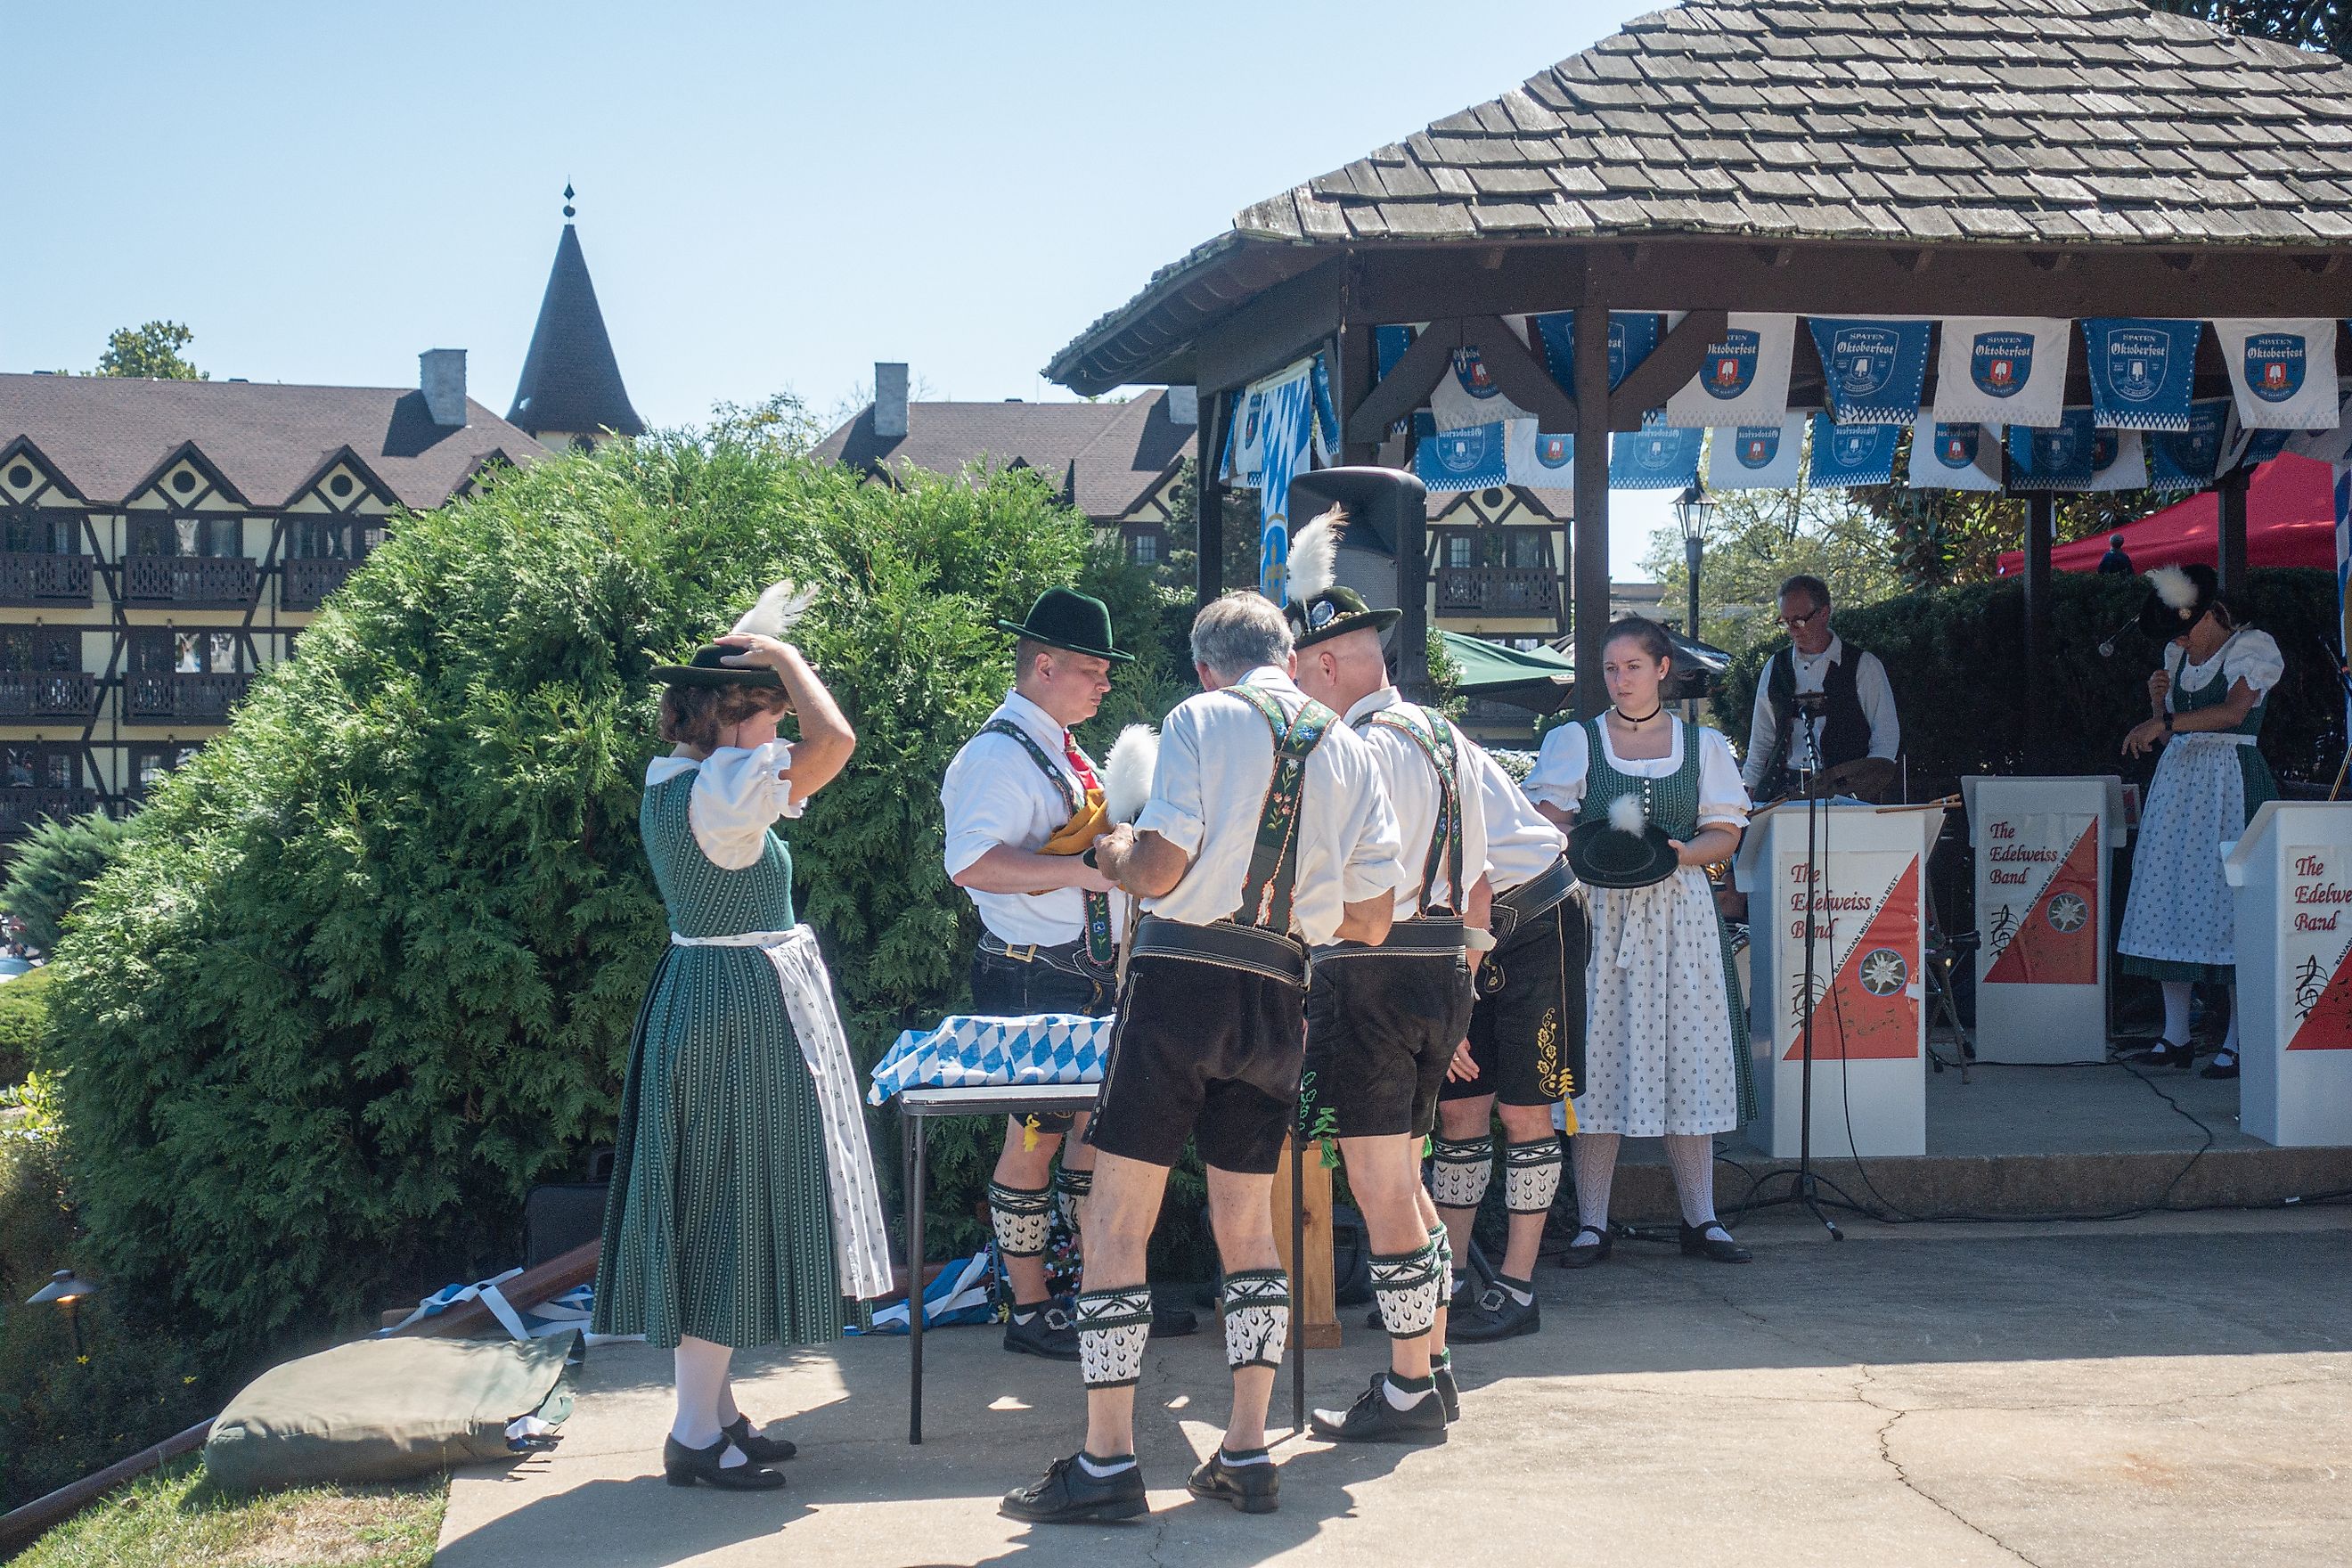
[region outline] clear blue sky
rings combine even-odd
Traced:
[[[580,231],[633,403],[651,424],[675,425],[789,387],[824,413],[866,384],[875,360],[907,360],[927,396],[972,399],[1066,397],[1036,374],[1054,351],[1241,208],[1507,89],[1654,5],[1497,0],[1459,16],[1387,0],[1339,4],[806,5],[260,4],[24,5],[10,16],[11,86],[0,99],[0,144],[11,148],[9,241],[0,247],[0,371],[90,367],[112,328],[163,316],[194,329],[191,357],[218,378],[407,385],[425,347],[467,349],[472,395],[502,414],[509,403],[557,236],[564,183],[577,186]],[[1664,512],[1655,496],[1616,497],[1618,576],[1629,576]]]

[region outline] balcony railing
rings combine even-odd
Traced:
[[[253,678],[250,673],[133,673],[126,679],[123,716],[127,721],[145,723],[168,722],[209,724],[225,722],[229,710],[246,695]]]
[[[0,604],[14,605],[89,606],[91,603],[92,556],[85,554],[60,554],[39,552],[0,552]]]
[[[63,818],[86,814],[98,808],[100,797],[96,790],[75,788],[0,787],[0,837],[15,838],[31,831],[45,816]]]
[[[0,719],[87,718],[96,707],[97,678],[88,672],[0,672]]]
[[[350,560],[321,558],[290,558],[286,561],[281,589],[281,606],[296,610],[316,610],[326,596],[338,589],[362,563]]]
[[[1436,609],[1439,616],[1503,616],[1558,617],[1559,607],[1559,579],[1557,572],[1549,568],[1440,567],[1436,574]]]
[[[241,608],[254,604],[257,596],[258,563],[247,558],[164,555],[130,555],[123,562],[123,597],[127,604],[137,605],[173,605],[188,607]]]

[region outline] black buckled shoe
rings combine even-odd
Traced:
[[[2179,1044],[2159,1040],[2156,1047],[2124,1058],[2142,1066],[2186,1070],[2193,1066],[2196,1055],[2194,1042]]]
[[[724,1467],[721,1462],[733,1446],[725,1435],[707,1448],[698,1449],[686,1447],[673,1436],[664,1439],[663,1464],[667,1483],[676,1487],[690,1487],[698,1482],[724,1490],[753,1491],[780,1489],[788,1484],[785,1476],[755,1464]]]
[[[1344,1413],[1318,1410],[1310,1414],[1310,1426],[1315,1436],[1334,1442],[1377,1442],[1415,1444],[1441,1444],[1446,1441],[1446,1420],[1442,1398],[1433,1393],[1409,1408],[1398,1409],[1385,1395],[1385,1373],[1376,1373],[1363,1394]]]
[[[1729,1264],[1744,1264],[1752,1261],[1752,1253],[1731,1238],[1728,1232],[1718,1222],[1711,1221],[1706,1226],[1695,1227],[1686,1224],[1680,1226],[1680,1248],[1685,1256],[1702,1257],[1713,1261]],[[1719,1237],[1709,1233],[1717,1230],[1724,1232]]]
[[[1125,1520],[1148,1513],[1149,1507],[1140,1467],[1132,1465],[1112,1476],[1098,1478],[1087,1473],[1075,1455],[1055,1460],[1038,1481],[1006,1493],[1000,1504],[1000,1514],[1024,1522],[1071,1522]]]
[[[1559,1255],[1558,1267],[1566,1269],[1576,1269],[1591,1267],[1607,1259],[1613,1250],[1613,1237],[1604,1228],[1583,1225],[1578,1229],[1568,1247]],[[1598,1237],[1598,1241],[1590,1247],[1576,1245],[1587,1233]]]
[[[2240,1058],[2234,1053],[2225,1050],[2216,1057],[2215,1060],[2201,1069],[2200,1077],[2210,1079],[2232,1079],[2241,1077]]]
[[[1461,1410],[1459,1388],[1450,1361],[1433,1365],[1433,1379],[1437,1395],[1444,1410],[1445,1420],[1450,1425],[1460,1419]]]
[[[1223,1500],[1243,1513],[1262,1514],[1275,1512],[1278,1504],[1279,1478],[1277,1467],[1270,1461],[1235,1466],[1227,1465],[1221,1448],[1195,1469],[1188,1479],[1187,1489],[1192,1497],[1205,1500]]]
[[[792,1459],[797,1453],[797,1446],[789,1440],[768,1437],[754,1431],[747,1415],[740,1413],[735,1422],[721,1428],[722,1436],[731,1442],[755,1464],[775,1464]]]
[[[1003,1343],[1007,1352],[1034,1355],[1052,1360],[1075,1362],[1080,1359],[1079,1336],[1068,1314],[1059,1304],[1048,1302],[1032,1310],[1025,1324],[1017,1315],[1007,1318]]]
[[[1539,1331],[1540,1324],[1539,1304],[1532,1299],[1522,1305],[1507,1287],[1496,1282],[1486,1287],[1474,1306],[1449,1318],[1448,1341],[1472,1343],[1489,1342]]]

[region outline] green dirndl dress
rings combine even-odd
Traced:
[[[635,1020],[590,1326],[598,1333],[645,1334],[651,1344],[673,1348],[684,1334],[735,1347],[824,1343],[845,1329],[844,1279],[837,1264],[824,1112],[775,965],[761,946],[670,945],[657,968]],[[639,814],[643,839],[675,933],[690,940],[795,930],[790,851],[771,831],[755,863],[742,869],[723,868],[704,854],[688,819],[698,770],[691,767],[648,784]]]

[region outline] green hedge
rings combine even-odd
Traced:
[[[2119,754],[2123,734],[2148,712],[2145,681],[2158,663],[2159,647],[2133,628],[2123,631],[2113,658],[2100,658],[2096,647],[2134,615],[2147,593],[2144,579],[2059,573],[2053,580],[2053,659],[2042,697],[2030,700],[2023,662],[2023,587],[2015,581],[1962,585],[1836,611],[1838,634],[1882,658],[1896,698],[1914,799],[1950,792],[1969,773],[2147,774],[2151,764],[2130,763]],[[2282,780],[2327,784],[2343,755],[2345,704],[2332,668],[2337,610],[2335,576],[2318,569],[2253,571],[2242,600],[2246,619],[2276,637],[2287,661],[2287,675],[2269,701],[2261,749]],[[1768,657],[1788,645],[1783,637],[1738,657],[1716,700],[1717,718],[1744,750],[1759,671]]]
[[[645,761],[656,751],[650,666],[689,648],[780,574],[821,584],[824,597],[797,638],[839,689],[862,742],[853,767],[791,829],[806,919],[822,936],[857,1049],[869,1062],[906,1023],[928,1023],[961,1005],[976,920],[940,864],[940,775],[1006,687],[1010,647],[990,621],[1021,614],[1044,586],[1082,577],[1115,600],[1121,639],[1143,650],[1101,722],[1159,710],[1190,683],[1169,661],[1155,589],[1095,550],[1084,521],[1052,505],[1050,485],[1027,472],[885,487],[738,438],[645,440],[540,463],[436,514],[406,519],[306,633],[299,657],[263,676],[229,731],[162,785],[122,857],[90,888],[61,947],[56,1011],[76,1189],[96,1264],[125,1292],[170,1305],[223,1356],[312,1333],[514,1260],[524,1190],[578,1172],[588,1148],[610,1139],[629,1026],[667,931],[635,827]],[[993,1130],[962,1126],[937,1143],[939,1247],[972,1242]],[[897,1184],[893,1118],[873,1126],[885,1184]]]
[[[50,1030],[47,990],[55,977],[53,970],[43,966],[0,984],[0,1089],[20,1084],[30,1070],[43,1064]]]
[[[26,942],[44,954],[55,950],[66,915],[89,883],[120,851],[131,830],[129,821],[114,819],[99,811],[68,819],[45,819],[28,835],[9,864],[5,884],[0,884],[0,910],[24,921]]]

